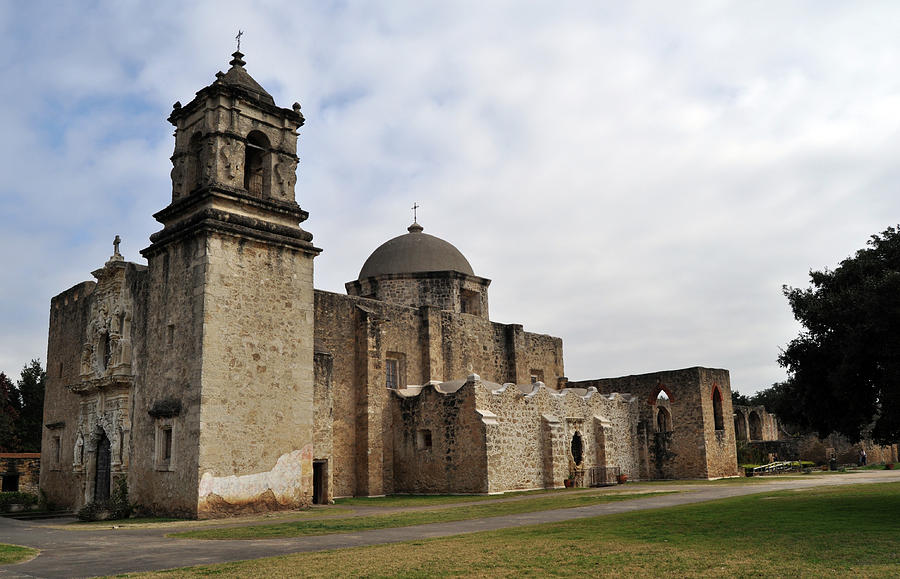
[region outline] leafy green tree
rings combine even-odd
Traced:
[[[40,452],[42,429],[44,393],[46,373],[42,367],[39,360],[34,359],[23,368],[17,386],[22,403],[18,423],[18,429],[21,440],[20,452]]]
[[[21,442],[19,436],[18,427],[21,405],[18,391],[5,373],[0,372],[0,452],[17,452]]]
[[[740,405],[747,406],[751,404],[750,398],[740,393],[736,389],[732,389],[732,405]]]
[[[866,247],[843,261],[835,270],[810,271],[811,286],[806,289],[783,287],[796,319],[805,327],[801,334],[791,341],[779,357],[779,363],[788,370],[789,378],[778,394],[790,402],[787,418],[802,427],[814,429],[822,436],[837,431],[856,441],[870,433],[877,442],[890,443],[900,440],[900,231],[891,226],[882,233],[872,236]]]

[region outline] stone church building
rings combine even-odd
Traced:
[[[305,121],[298,104],[282,109],[248,73],[238,51],[227,70],[186,105],[176,103],[168,120],[175,126],[171,203],[153,216],[163,225],[142,252],[147,265],[125,262],[115,241],[113,255],[86,280],[51,299],[40,485],[52,503],[74,507],[107,499],[119,480],[126,481],[131,500],[153,512],[204,518],[239,512],[298,507],[343,496],[371,496],[395,493],[487,493],[562,486],[568,478],[582,484],[602,484],[618,473],[631,479],[724,477],[738,474],[728,371],[696,368],[620,378],[572,382],[565,377],[561,339],[489,320],[488,279],[476,275],[466,258],[451,244],[425,232],[417,222],[373,251],[343,295],[314,289],[313,262],[321,251],[301,225],[309,216],[295,200],[298,131]]]

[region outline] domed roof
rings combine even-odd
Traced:
[[[451,244],[437,237],[423,233],[423,228],[416,222],[408,228],[409,233],[394,238],[381,245],[371,254],[362,267],[358,279],[363,279],[380,275],[440,271],[454,271],[469,275],[474,275],[471,265],[458,249]]]

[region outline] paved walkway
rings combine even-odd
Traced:
[[[42,550],[38,557],[26,563],[0,567],[0,578],[29,577],[87,577],[243,560],[292,553],[398,542],[576,519],[586,517],[687,504],[777,490],[878,482],[900,481],[900,471],[867,471],[843,475],[802,477],[786,479],[776,478],[751,484],[677,485],[657,485],[642,487],[648,491],[676,490],[682,492],[589,506],[470,520],[350,533],[283,539],[218,541],[171,539],[163,536],[174,529],[159,527],[80,530],[62,529],[59,522],[30,522],[0,518],[0,542],[31,546]],[[179,526],[178,530],[186,530],[194,525],[210,525],[198,522]]]

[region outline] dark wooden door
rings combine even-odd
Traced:
[[[97,450],[97,456],[95,480],[94,500],[98,502],[108,501],[110,495],[111,457],[111,450],[109,438],[104,434],[98,443]]]

